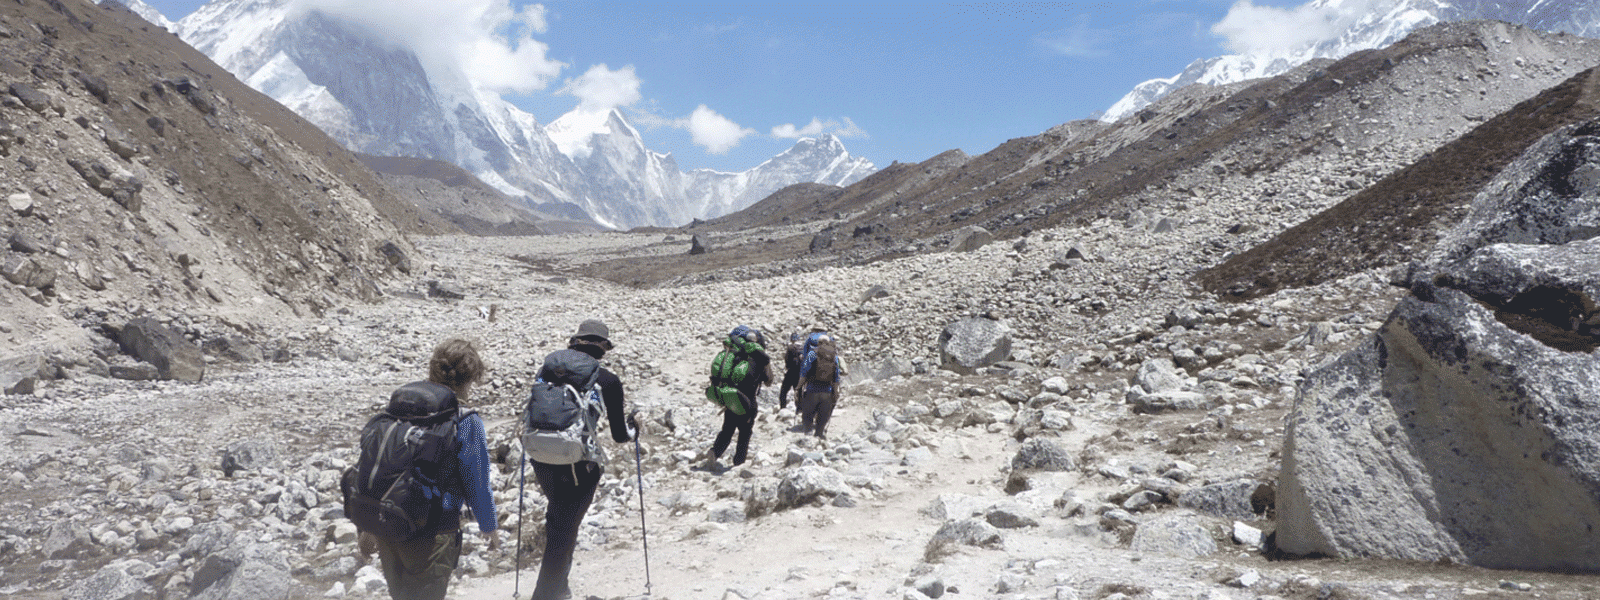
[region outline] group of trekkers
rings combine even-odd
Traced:
[[[724,349],[713,359],[707,397],[722,409],[723,424],[708,454],[705,469],[716,472],[722,469],[720,459],[737,433],[737,439],[732,464],[737,467],[747,461],[749,444],[759,408],[758,395],[760,388],[772,381],[771,360],[767,354],[764,335],[758,330],[740,324],[723,339]],[[785,352],[785,373],[778,395],[778,410],[787,408],[789,390],[796,390],[795,404],[800,421],[790,430],[826,439],[827,427],[839,397],[839,382],[846,373],[833,336],[819,326],[806,333],[791,333]]]
[[[361,554],[377,554],[393,600],[443,600],[462,551],[462,509],[469,510],[489,548],[497,548],[498,515],[490,485],[490,464],[484,421],[475,411],[464,409],[473,385],[482,382],[488,370],[474,342],[455,337],[437,345],[428,363],[428,378],[394,390],[385,409],[370,419],[360,433],[361,457],[341,478],[345,515],[357,525]],[[622,381],[599,362],[613,347],[606,324],[592,319],[581,323],[564,348],[546,356],[520,415],[519,486],[525,486],[528,469],[547,500],[544,550],[531,600],[571,599],[569,578],[580,525],[594,497],[607,460],[599,441],[600,422],[607,423],[614,443],[635,442],[635,461],[639,460],[637,411],[627,412]],[[745,463],[758,407],[758,392],[773,379],[764,336],[761,331],[741,325],[723,338],[723,350],[714,358],[706,394],[721,410],[724,421],[709,453],[708,465],[717,462],[737,434],[733,465]],[[785,376],[778,396],[779,410],[787,407],[789,390],[795,390],[799,423],[790,430],[824,439],[845,371],[832,336],[818,327],[809,332],[792,334],[785,355]],[[521,538],[519,521],[517,567],[520,587]]]

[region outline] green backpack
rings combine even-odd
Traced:
[[[723,341],[724,349],[715,356],[711,365],[710,384],[706,389],[706,394],[709,400],[737,415],[745,415],[747,410],[746,402],[754,400],[743,398],[736,386],[748,377],[751,366],[749,358],[752,353],[763,350],[760,332],[742,325],[733,330]]]

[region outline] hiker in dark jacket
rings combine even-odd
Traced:
[[[720,458],[728,447],[737,431],[738,437],[732,464],[736,466],[743,464],[747,460],[749,444],[759,407],[757,395],[761,386],[770,383],[772,376],[769,358],[764,350],[764,337],[758,330],[750,329],[741,336],[749,342],[753,342],[758,349],[747,354],[749,365],[748,375],[734,385],[745,408],[745,414],[741,415],[726,408],[722,410],[723,422],[722,427],[714,441],[707,464],[708,470],[720,470]]]
[[[489,480],[489,465],[484,424],[475,412],[460,418],[456,435],[460,450],[457,455],[463,490],[446,490],[442,497],[443,519],[429,526],[433,531],[404,542],[391,542],[367,534],[361,535],[363,548],[375,545],[392,600],[442,600],[445,596],[452,573],[459,561],[462,541],[461,512],[464,503],[470,507],[481,534],[488,538],[490,547],[498,547],[494,535],[497,524],[497,515]],[[472,385],[481,381],[487,370],[474,345],[466,340],[455,338],[442,342],[435,350],[429,362],[429,380],[453,390],[459,403],[465,404]]]
[[[779,392],[779,410],[784,409],[788,403],[788,394],[791,389],[796,389],[796,404],[798,409],[799,392],[797,386],[799,379],[803,348],[802,344],[804,338],[799,332],[790,333],[789,343],[785,350],[785,371]]]
[[[581,461],[573,465],[552,465],[529,460],[538,483],[548,502],[546,513],[546,542],[535,588],[530,600],[558,600],[572,597],[569,578],[580,525],[591,503],[604,469],[601,464],[591,461]],[[619,443],[631,441],[638,430],[634,417],[625,413],[624,389],[617,375],[602,366],[596,384],[601,391],[613,441]],[[576,334],[569,339],[568,347],[600,360],[612,347],[607,326],[602,321],[590,319],[580,324]]]

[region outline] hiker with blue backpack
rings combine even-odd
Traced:
[[[805,434],[814,434],[821,439],[826,439],[826,429],[838,400],[841,380],[847,375],[842,361],[839,357],[836,343],[831,335],[824,331],[815,331],[809,335],[805,344],[797,388],[801,391],[796,405],[802,421],[796,430]]]
[[[496,546],[497,513],[490,487],[489,462],[483,421],[476,412],[460,410],[473,384],[481,381],[487,370],[472,342],[454,337],[438,345],[429,361],[429,379],[404,385],[392,393],[386,409],[368,421],[360,436],[361,457],[356,465],[346,470],[341,480],[345,514],[358,526],[362,549],[375,546],[392,600],[440,600],[445,597],[452,573],[459,563],[462,543],[461,521],[463,504],[469,508],[492,549]]]
[[[771,382],[772,374],[763,334],[758,330],[741,324],[724,337],[722,350],[713,359],[709,385],[706,390],[707,397],[722,410],[723,424],[711,447],[705,469],[714,472],[723,470],[720,459],[737,432],[737,443],[732,461],[736,467],[747,460],[749,445],[759,407],[757,395],[761,386]]]
[[[638,428],[635,415],[626,413],[624,391],[620,378],[598,362],[613,347],[606,324],[593,319],[582,322],[564,349],[546,356],[524,409],[521,440],[526,458],[547,501],[545,522],[546,542],[535,587],[530,600],[554,600],[572,597],[569,580],[579,528],[591,504],[606,464],[606,454],[599,444],[598,432],[601,421],[609,423],[613,442],[623,443],[636,439]]]

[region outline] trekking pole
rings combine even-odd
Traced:
[[[517,541],[516,556],[514,564],[515,570],[513,600],[518,600],[520,596],[520,581],[522,542],[521,532],[523,517],[525,510],[525,502],[524,498],[526,477],[526,450],[522,448],[519,464],[519,484],[518,507]],[[519,435],[519,447],[521,438]],[[519,425],[519,434],[521,430]]]
[[[646,579],[646,596],[651,596],[651,580],[649,567],[647,530],[645,522],[645,504],[643,492],[641,448],[639,438],[639,432],[636,427],[634,437],[636,468],[636,474],[638,483],[640,502],[641,534],[644,556]]]

